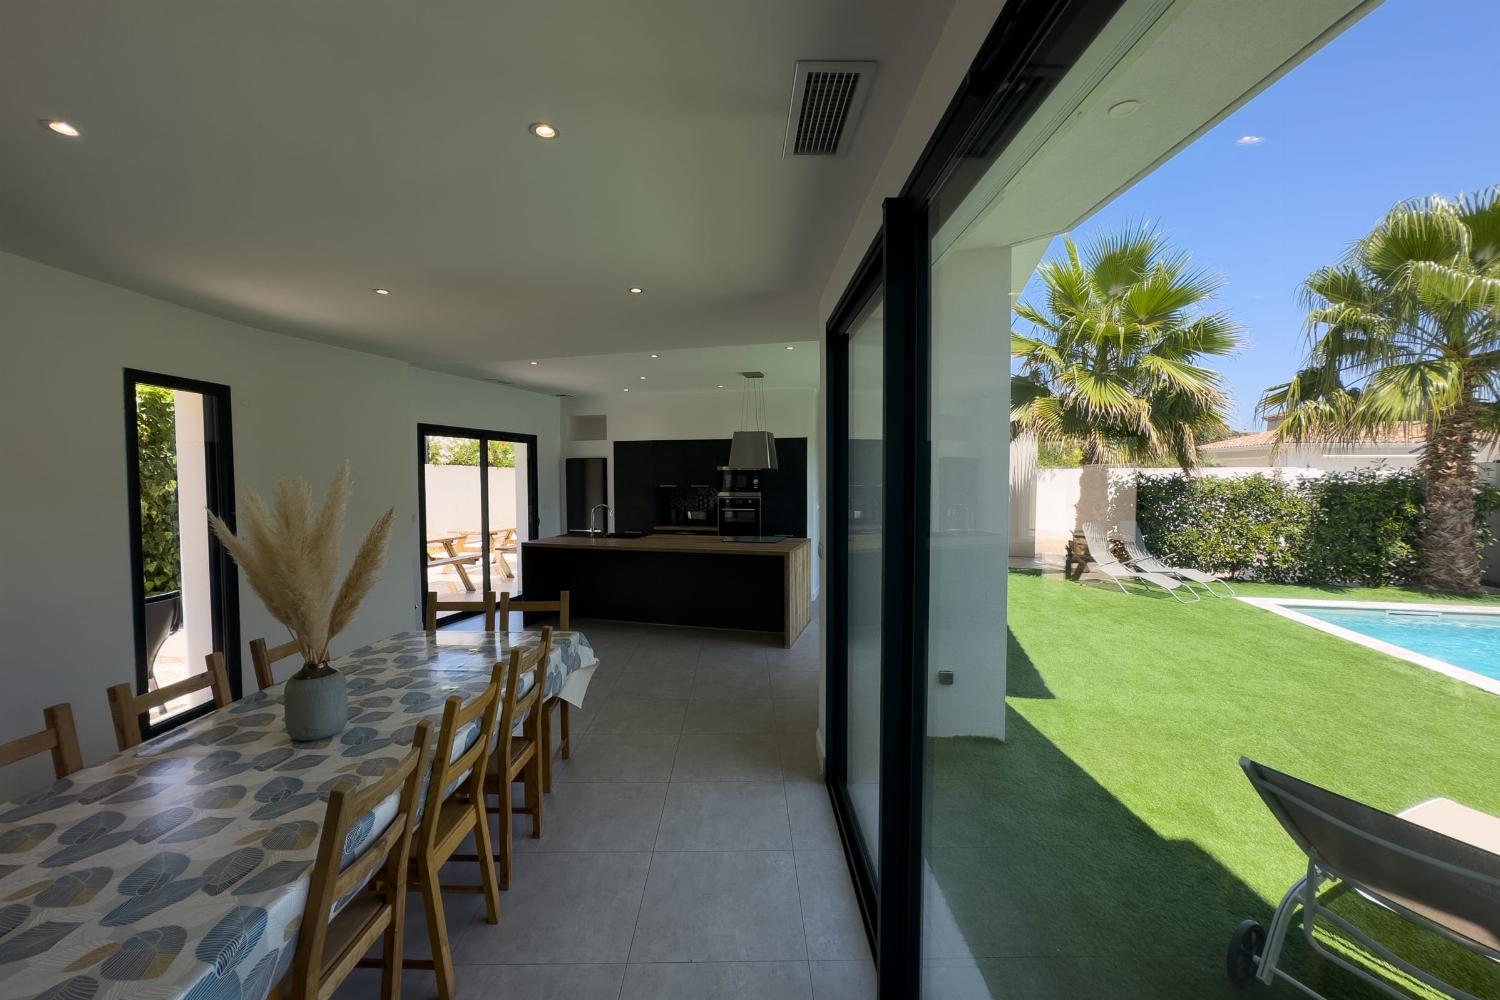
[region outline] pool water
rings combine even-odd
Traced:
[[[1486,677],[1500,680],[1500,615],[1453,612],[1417,612],[1371,609],[1346,609],[1301,605],[1293,608],[1301,614],[1468,670]]]

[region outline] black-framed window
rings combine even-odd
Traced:
[[[536,435],[423,423],[417,427],[417,470],[419,510],[418,569],[421,592],[436,591],[444,601],[481,601],[485,592],[507,592],[519,598],[524,587],[520,564],[520,544],[537,537],[540,529]],[[439,624],[446,624],[478,613],[458,611],[439,617]]]
[[[216,514],[232,527],[236,523],[230,388],[225,385],[128,368],[123,373],[127,499],[136,691],[144,693],[204,671],[207,653],[223,652],[233,697],[241,696],[239,610],[237,572],[227,552],[209,530],[207,514]],[[146,736],[153,736],[214,710],[206,691],[164,705],[144,720]]]
[[[827,323],[827,427],[830,469],[825,742],[828,785],[874,954],[881,1000],[908,1000],[922,995],[924,840],[929,694],[940,681],[929,667],[933,538],[943,531],[982,534],[975,499],[986,487],[964,456],[933,451],[933,238],[1118,9],[1123,0],[1014,0],[1005,6],[898,197],[885,202],[881,230]],[[879,434],[870,429],[861,394],[880,408]],[[978,541],[961,543],[1004,557],[1005,527],[1000,527],[998,549]],[[989,373],[999,387],[1009,382],[1004,358]],[[870,629],[878,632],[878,658],[871,668]],[[878,718],[878,744],[872,756],[868,730]],[[997,441],[1004,443],[1005,406],[1000,406]],[[941,494],[940,518],[933,517],[934,494]],[[878,600],[867,589],[877,580]]]

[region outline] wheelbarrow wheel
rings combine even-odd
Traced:
[[[1240,924],[1232,935],[1226,958],[1226,971],[1231,983],[1238,988],[1246,988],[1254,981],[1266,939],[1266,930],[1254,919],[1247,919]]]

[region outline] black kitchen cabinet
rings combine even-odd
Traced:
[[[594,511],[596,504],[608,504],[608,459],[592,457],[588,458],[567,458],[565,464],[566,526],[569,531],[584,530],[594,527]]]
[[[764,471],[761,476],[762,506],[762,529],[764,533],[803,537],[807,536],[807,438],[776,438],[778,469]]]
[[[717,491],[719,484],[718,468],[728,463],[730,441],[723,439],[695,439],[684,442],[684,474],[686,478],[684,485],[708,487]]]
[[[687,442],[680,440],[657,440],[650,443],[651,449],[653,476],[657,487],[681,487],[689,485],[687,463]]]
[[[616,441],[614,447],[615,530],[648,531],[654,526],[656,518],[656,490],[657,482],[653,465],[653,441]]]

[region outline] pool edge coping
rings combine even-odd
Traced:
[[[1298,612],[1295,607],[1321,607],[1360,610],[1385,610],[1441,612],[1459,612],[1500,617],[1500,610],[1468,605],[1343,600],[1304,598],[1278,598],[1238,596],[1238,600],[1356,644],[1423,667],[1500,697],[1500,681],[1408,649]]]

